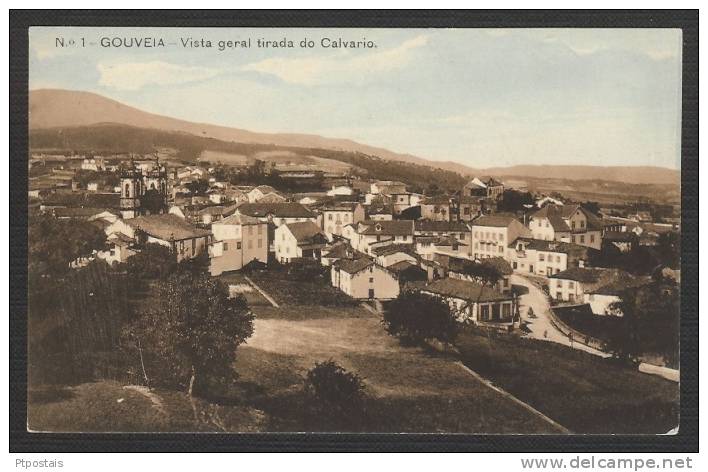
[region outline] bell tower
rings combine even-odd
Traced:
[[[141,203],[140,198],[143,193],[143,183],[142,172],[140,168],[136,167],[134,161],[131,156],[130,163],[121,169],[121,188],[120,209],[123,219],[129,219],[141,215]]]

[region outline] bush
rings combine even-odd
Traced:
[[[311,281],[322,278],[329,273],[329,268],[321,265],[318,261],[311,259],[295,259],[288,267],[287,274],[290,279],[298,281]]]
[[[316,363],[314,367],[308,371],[304,384],[305,407],[306,417],[311,428],[333,429],[337,430],[356,429],[356,425],[361,419],[365,388],[362,379],[356,374],[349,372],[332,360],[320,363]],[[314,420],[317,424],[313,425]]]

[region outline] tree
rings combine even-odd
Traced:
[[[491,264],[474,261],[470,261],[465,263],[462,269],[462,273],[480,283],[484,286],[494,286],[502,279],[503,275],[498,268]]]
[[[674,363],[678,360],[680,305],[680,299],[678,287],[669,279],[658,279],[645,286],[626,290],[621,296],[620,301],[612,303],[609,308],[610,313],[621,316],[621,321],[617,329],[613,330],[607,342],[606,348],[618,359],[624,361],[633,361],[640,355],[647,352],[661,353],[670,363]]]
[[[505,189],[503,193],[503,198],[498,204],[498,211],[510,212],[525,211],[529,209],[524,205],[534,205],[535,201],[532,195],[528,192],[524,192],[512,189]]]
[[[232,365],[235,359],[237,346],[243,343],[253,332],[253,317],[243,297],[229,298],[228,288],[222,282],[207,275],[186,270],[179,270],[157,285],[157,295],[154,305],[148,308],[125,330],[124,337],[131,345],[139,348],[144,359],[147,376],[163,383],[186,388],[188,394],[192,396],[199,391],[203,391],[211,380],[226,381],[233,377]]]
[[[145,193],[141,198],[141,204],[142,208],[146,210],[151,214],[158,214],[163,213],[166,209],[165,200],[158,190],[154,189],[148,189]]]
[[[303,386],[305,404],[306,420],[316,420],[318,425],[313,427],[331,428],[339,431],[349,429],[356,429],[355,425],[361,421],[363,402],[365,395],[365,387],[363,381],[357,374],[348,371],[332,360],[316,363],[314,367],[308,371]]]
[[[448,304],[440,298],[418,292],[402,292],[396,299],[392,301],[383,316],[383,324],[388,333],[405,341],[421,343],[428,339],[436,339],[444,343],[453,343],[460,330],[459,325]]]
[[[97,225],[81,220],[68,220],[58,219],[48,215],[33,215],[29,218],[28,233],[28,266],[30,278],[39,275],[59,275],[68,272],[70,263],[80,257],[90,256],[94,250],[102,249],[105,245],[106,235]]]
[[[192,194],[197,195],[204,195],[209,188],[209,181],[202,179],[189,182],[185,184]]]
[[[676,269],[680,267],[681,252],[681,242],[680,233],[673,231],[659,234],[657,241],[657,251],[661,258],[663,264],[673,269]]]
[[[600,207],[598,203],[599,202],[591,201],[587,201],[580,205],[591,213],[597,216],[600,212]]]

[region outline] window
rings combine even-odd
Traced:
[[[575,286],[574,282],[573,281],[569,281],[568,283],[568,287],[569,289],[573,289]]]
[[[539,253],[539,261],[545,261],[545,254],[541,253]]]
[[[331,221],[333,220],[333,216],[332,213],[328,213],[328,220]]]
[[[470,213],[470,208],[466,206],[463,209],[463,214],[465,215],[469,215]]]
[[[474,245],[474,249],[478,249],[479,247],[479,243],[475,242]]]
[[[286,246],[285,250],[286,254],[289,254],[289,246]]]
[[[576,242],[576,238],[573,234],[571,237],[571,242],[574,243]]]
[[[242,244],[241,242],[237,242],[237,250],[240,250],[242,248]]]
[[[507,318],[511,316],[511,305],[507,303],[502,305],[502,316],[505,318]]]
[[[228,251],[228,243],[224,242],[223,245],[223,249],[224,251]]]
[[[370,283],[373,283],[374,282],[374,278],[372,277],[370,277],[369,280]]]
[[[503,246],[499,246],[498,251],[499,253],[503,253],[504,251],[504,250]]]
[[[258,248],[262,248],[262,241],[263,240],[259,239],[257,241],[257,246]]]
[[[580,221],[580,226],[581,228],[585,228],[585,221],[583,220]]]
[[[594,243],[595,241],[595,236],[594,234],[590,234],[590,243]]]
[[[580,237],[580,243],[583,244],[585,243],[585,237],[586,236],[582,235]]]
[[[262,234],[263,226],[261,225],[257,225],[257,231],[258,235],[261,235]]]
[[[253,226],[251,225],[248,226],[249,230],[249,232],[248,230],[249,235],[253,235]]]
[[[575,221],[571,221],[571,228],[574,229],[576,228],[576,223]]]
[[[505,234],[501,233],[499,235],[499,240],[500,242],[504,242],[504,235]]]
[[[285,233],[283,232],[281,237],[282,241],[285,241]]]
[[[480,308],[480,320],[483,321],[487,321],[489,318],[489,306],[487,305],[482,305]]]

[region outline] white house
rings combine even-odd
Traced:
[[[330,238],[333,235],[342,235],[344,226],[354,223],[355,224],[365,219],[365,212],[363,206],[357,202],[340,202],[325,206],[319,209],[322,220],[322,228]]]
[[[107,239],[107,249],[96,253],[96,257],[103,260],[109,264],[125,262],[128,258],[137,253],[137,252],[133,247],[135,241],[120,233],[112,233]]]
[[[534,239],[562,241],[600,249],[602,242],[602,224],[599,219],[579,205],[560,205],[548,204],[530,216],[529,227]]]
[[[399,282],[393,272],[377,264],[371,258],[365,257],[358,259],[339,259],[332,264],[331,275],[331,281],[332,285],[353,298],[360,299],[379,299],[388,300],[396,298],[399,294],[400,290]]]
[[[306,221],[317,223],[317,215],[306,207],[299,203],[291,202],[282,202],[280,203],[244,203],[237,207],[236,211],[237,213],[258,218],[262,221],[272,222],[275,226]]]
[[[530,237],[531,233],[525,226],[514,217],[510,216],[496,215],[492,216],[482,216],[472,221],[472,248],[470,252],[473,259],[480,259],[490,257],[505,257],[507,245],[520,237]]]
[[[255,260],[262,263],[267,264],[269,247],[268,238],[268,224],[256,218],[244,215],[234,214],[212,224],[213,242],[209,245],[210,265],[210,271],[212,275],[218,275],[226,271],[239,270],[245,265]]]
[[[585,246],[557,241],[522,238],[518,238],[510,244],[507,250],[506,259],[512,266],[514,272],[526,273],[544,276],[550,276],[574,267],[585,267],[590,261],[591,255],[598,250]]]
[[[298,258],[308,258],[320,261],[322,252],[328,241],[327,237],[321,229],[314,223],[310,221],[303,222],[284,224],[280,226],[275,230],[274,241],[276,259],[282,263],[289,263]]]
[[[572,268],[549,277],[549,292],[551,297],[558,302],[574,304],[589,304],[593,313],[597,315],[604,315],[613,314],[621,316],[621,313],[615,313],[609,309],[611,304],[618,301],[625,290],[647,284],[651,281],[650,277],[638,277],[618,269],[596,268]]]
[[[365,220],[359,222],[355,225],[349,225],[343,229],[343,237],[347,238],[355,249],[368,254],[372,245],[378,243],[393,243],[414,244],[414,224],[412,220],[393,220],[387,221]]]
[[[384,267],[389,267],[402,261],[406,261],[417,265],[418,260],[413,253],[413,247],[409,244],[389,244],[384,246],[371,248],[371,253],[377,263]]]

